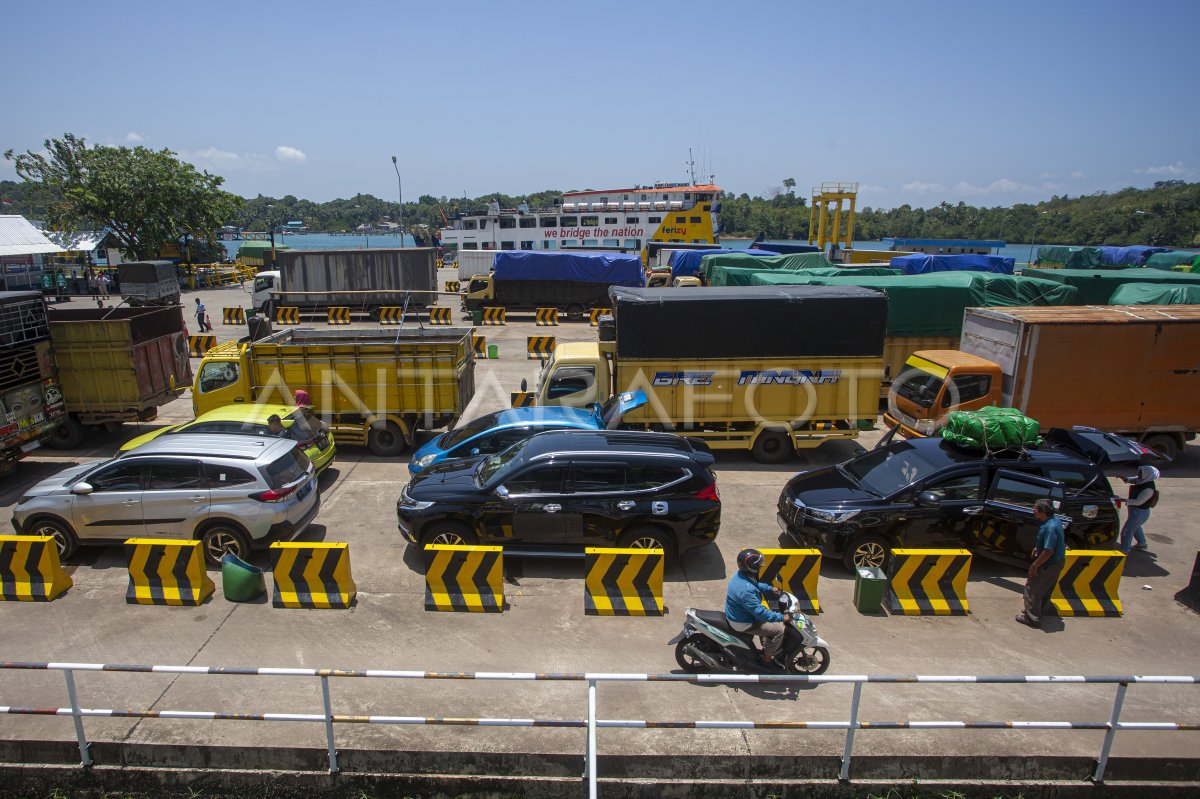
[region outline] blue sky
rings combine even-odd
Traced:
[[[932,205],[945,200],[991,206],[1149,184],[1162,179],[1200,180],[1200,97],[1195,39],[1200,23],[1200,2],[927,1],[897,2],[503,2],[112,2],[11,3],[5,10],[7,79],[0,87],[0,149],[38,149],[45,138],[73,131],[95,142],[167,148],[226,179],[226,188],[242,195],[294,195],[320,201],[362,192],[393,200],[398,190],[390,156],[398,155],[405,198],[625,185],[686,178],[689,146],[703,175],[711,171],[724,189],[762,195],[792,176],[800,193],[823,181],[859,181],[863,206]],[[12,163],[0,160],[0,179],[13,179]]]

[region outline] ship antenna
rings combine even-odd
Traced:
[[[695,169],[695,165],[692,148],[689,147],[689,160],[687,163],[689,170],[689,174],[691,181],[691,185],[696,185]]]

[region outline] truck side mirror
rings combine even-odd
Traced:
[[[526,392],[527,390],[527,381],[526,379],[522,379],[520,384],[520,388],[521,392]]]

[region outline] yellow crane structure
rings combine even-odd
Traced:
[[[846,250],[851,249],[853,245],[854,219],[857,193],[859,185],[857,182],[825,182],[812,189],[808,243],[816,243],[823,251],[829,243]],[[842,233],[843,202],[849,202],[844,235]],[[832,226],[829,219],[831,208],[833,212]]]

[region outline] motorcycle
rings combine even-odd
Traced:
[[[753,633],[735,631],[729,624],[723,611],[710,611],[686,608],[683,630],[668,643],[676,646],[675,656],[680,668],[692,673],[723,672],[772,672],[777,670],[760,663],[761,649],[756,645]],[[778,612],[792,614],[792,620],[786,626],[780,664],[788,674],[819,675],[828,669],[830,662],[828,644],[818,636],[811,619],[799,611],[796,596],[781,591],[772,604]]]

